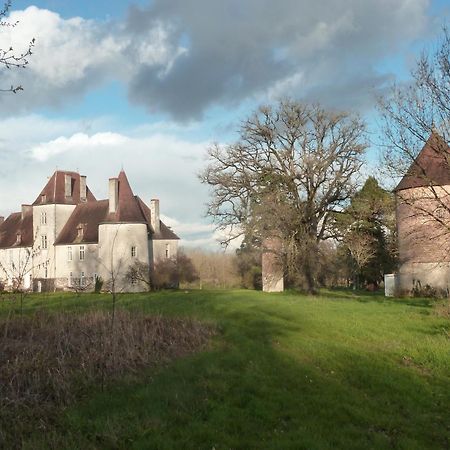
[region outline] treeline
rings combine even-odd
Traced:
[[[347,207],[333,214],[330,220],[330,238],[321,242],[318,247],[318,264],[315,270],[315,283],[320,287],[337,287],[341,286],[376,290],[382,282],[384,274],[394,271],[397,261],[397,250],[395,226],[395,209],[393,195],[388,191],[382,188],[374,177],[369,177],[361,189],[353,195]],[[221,251],[210,252],[200,249],[183,249],[181,255],[191,261],[195,275],[189,282],[183,280],[180,287],[201,288],[233,288],[262,289],[261,264],[261,246],[259,240],[250,235],[245,237],[239,249],[226,252]],[[286,285],[293,288],[307,289],[308,285],[302,266],[285,271]],[[286,252],[283,257],[289,257]],[[288,267],[288,262],[283,266]]]

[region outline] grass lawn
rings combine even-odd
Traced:
[[[218,331],[208,349],[144,373],[136,379],[114,383],[102,392],[99,386],[58,414],[56,420],[44,429],[39,428],[22,442],[25,448],[196,449],[372,449],[376,448],[415,449],[450,449],[450,322],[433,314],[431,303],[418,299],[389,299],[373,294],[355,294],[343,291],[324,291],[320,297],[313,298],[294,293],[275,294],[238,290],[232,291],[182,291],[120,296],[118,307],[148,314],[195,318],[215,325]],[[108,295],[85,294],[80,296],[55,294],[27,297],[24,310],[27,315],[45,309],[78,312],[93,309],[111,308]],[[0,315],[5,317],[10,307],[9,302],[0,300]]]

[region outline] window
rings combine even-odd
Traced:
[[[77,228],[77,237],[82,238],[83,238],[84,232],[84,226],[81,224],[79,224]]]
[[[48,278],[48,269],[47,265],[45,265],[44,274],[44,278]]]
[[[81,272],[80,277],[80,286],[85,286],[86,284],[85,276],[85,272]]]
[[[137,251],[136,246],[132,246],[131,249],[131,257],[136,257],[137,253]]]
[[[80,246],[79,249],[79,260],[82,261],[85,259],[85,248],[84,246]]]
[[[165,255],[166,258],[169,258],[170,256],[170,249],[169,244],[166,244]]]
[[[41,248],[43,249],[47,249],[47,237],[46,235],[42,235],[41,238]]]
[[[71,272],[69,273],[68,282],[68,286],[71,287],[73,286],[73,272]]]
[[[72,248],[73,247],[69,246],[67,248],[67,259],[68,261],[72,261]]]
[[[41,221],[41,225],[46,225],[47,223],[47,216],[46,212],[41,212],[41,216],[40,219],[41,217],[40,223]]]

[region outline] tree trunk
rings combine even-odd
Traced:
[[[317,292],[317,286],[316,279],[318,263],[318,245],[315,233],[307,238],[307,241],[305,246],[305,251],[303,259],[303,271],[306,283],[306,287],[308,294],[315,295]]]

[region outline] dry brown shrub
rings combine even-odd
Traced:
[[[55,407],[66,405],[88,388],[96,385],[103,388],[105,383],[123,376],[133,375],[143,369],[160,364],[193,352],[203,347],[214,332],[212,327],[192,320],[154,316],[138,316],[125,311],[117,311],[113,329],[110,313],[97,311],[78,315],[63,313],[53,314],[39,313],[32,317],[9,319],[0,319],[0,448],[5,444],[11,445],[17,436],[32,427],[47,428]],[[11,436],[13,422],[15,438]]]

